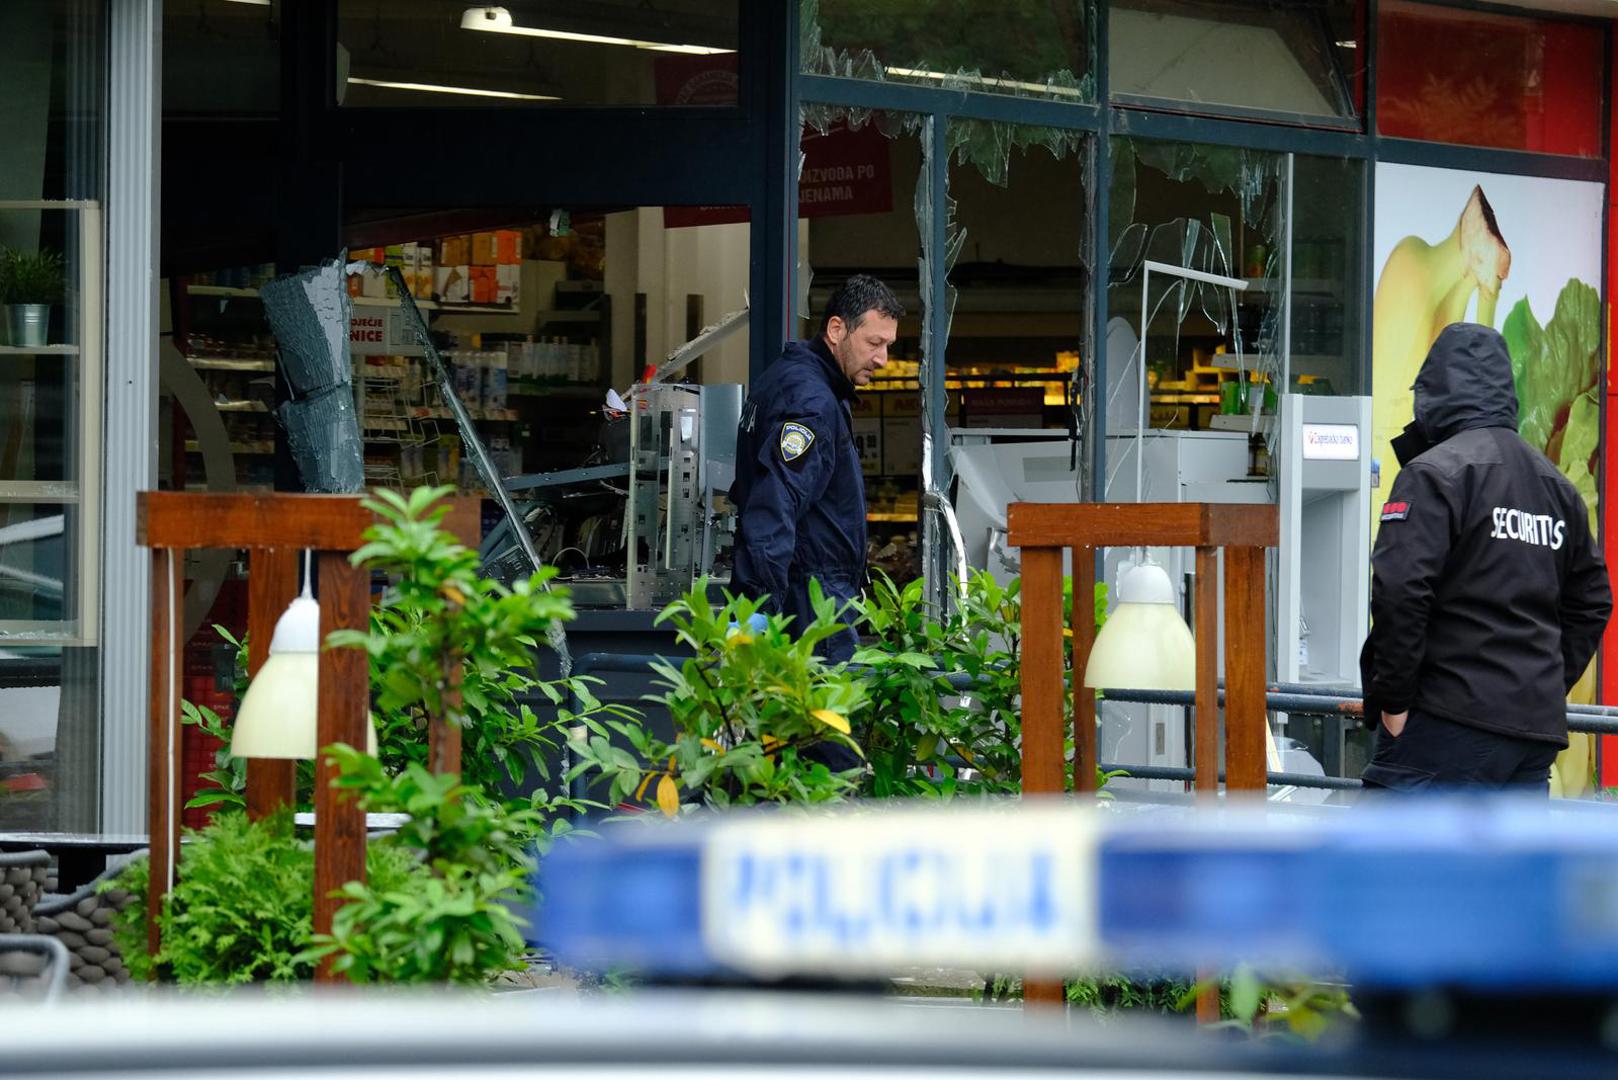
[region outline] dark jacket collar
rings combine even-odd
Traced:
[[[851,401],[855,394],[855,388],[832,354],[823,337],[817,336],[811,340],[797,343],[806,347],[819,363],[825,374],[828,385],[840,400]]]

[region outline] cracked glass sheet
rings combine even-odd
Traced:
[[[942,312],[950,380],[962,388],[961,412],[970,426],[1065,427],[1070,437],[1068,460],[1077,499],[1092,498],[1088,415],[1094,404],[1085,390],[1094,378],[1092,241],[1088,209],[1093,173],[1093,144],[1085,132],[951,117],[946,142],[949,152],[945,264],[950,277]]]
[[[1094,101],[1094,0],[1003,0],[995,5],[959,0],[801,0],[800,62],[803,73],[878,81],[896,81],[949,89],[1068,101]]]
[[[346,286],[345,259],[341,257],[295,274],[278,277],[260,289],[266,316],[278,345],[278,365],[293,394],[275,413],[285,429],[306,491],[324,493],[352,493],[364,490],[363,446],[352,392],[352,361],[349,348],[350,302]]]
[[[1109,91],[1116,98],[1165,100],[1345,119],[1357,116],[1364,87],[1365,48],[1361,48],[1361,0],[1314,0],[1310,3],[1276,3],[1272,0],[1111,0],[1108,31]]]
[[[1276,407],[1264,387],[1278,386],[1282,373],[1282,209],[1285,204],[1285,157],[1280,154],[1232,148],[1115,137],[1112,142],[1114,167],[1109,202],[1109,306],[1116,333],[1109,332],[1108,384],[1108,429],[1113,434],[1133,433],[1138,423],[1142,268],[1147,260],[1250,281],[1246,291],[1153,273],[1147,303],[1145,353],[1151,394],[1156,401],[1147,425],[1153,428],[1201,428],[1193,411],[1219,412],[1219,377],[1210,371],[1215,352],[1223,351],[1241,379],[1248,379],[1247,412],[1273,415]],[[1119,473],[1133,455],[1120,453],[1107,465],[1107,498],[1135,498],[1136,476]]]

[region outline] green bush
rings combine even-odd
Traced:
[[[948,797],[1016,794],[1020,789],[1021,600],[1019,580],[1002,585],[988,572],[974,570],[960,590],[960,603],[940,621],[927,603],[923,583],[918,580],[901,587],[880,573],[858,606],[865,646],[855,654],[872,706],[862,716],[856,732],[873,763],[867,792],[875,797],[906,796]],[[1106,595],[1100,586],[1095,600],[1097,624],[1104,618]],[[952,685],[948,676],[964,673],[972,682],[963,690]],[[1098,790],[1112,775],[1096,770]]]
[[[290,808],[253,823],[237,811],[221,812],[205,830],[187,830],[175,882],[158,917],[161,945],[156,957],[146,951],[148,859],[137,859],[102,887],[128,889],[135,899],[114,918],[114,939],[134,979],[170,981],[187,986],[291,982],[311,978],[313,845],[294,834]],[[372,844],[367,855],[367,877],[380,889],[397,889],[417,871],[407,850]]]
[[[842,664],[829,663],[816,653],[816,646],[844,629],[838,602],[824,596],[816,582],[809,585],[814,619],[801,628],[780,616],[770,616],[762,633],[750,628],[761,602],[727,594],[723,606],[713,606],[705,578],[661,613],[657,622],[673,624],[677,639],[694,653],[678,665],[661,660],[654,665],[675,732],[672,744],[657,738],[638,720],[583,717],[587,733],[573,740],[574,776],[590,776],[607,783],[609,804],[645,799],[672,818],[683,805],[731,806],[764,803],[821,803],[841,800],[857,790],[859,769],[836,773],[803,755],[808,746],[829,742],[859,751],[850,719],[866,705],[865,686]],[[634,752],[612,742],[613,734],[627,742]]]
[[[529,806],[492,800],[452,775],[435,775],[415,763],[390,777],[376,758],[342,745],[329,750],[339,767],[338,787],[359,798],[366,811],[410,815],[398,832],[371,844],[408,854],[414,871],[403,880],[349,882],[341,892],[347,903],[336,912],[332,934],[319,937],[310,956],[334,955],[333,968],[357,982],[481,984],[502,971],[520,969],[525,946],[517,910],[532,906],[533,845],[543,850],[569,829],[568,822]]]

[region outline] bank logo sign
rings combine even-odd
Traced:
[[[1360,456],[1359,428],[1355,425],[1335,424],[1304,424],[1302,432],[1303,444],[1303,459],[1308,460],[1325,460],[1358,461]]]

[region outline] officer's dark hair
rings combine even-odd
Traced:
[[[856,329],[867,313],[874,310],[880,314],[898,320],[905,315],[904,309],[891,289],[873,275],[859,274],[850,277],[834,291],[828,301],[822,317],[821,330],[823,335],[833,317],[840,318],[851,333]]]

